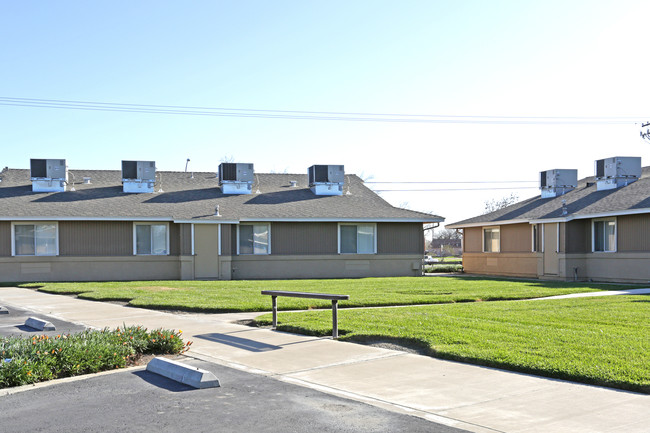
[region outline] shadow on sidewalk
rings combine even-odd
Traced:
[[[198,338],[231,346],[253,352],[266,352],[281,349],[282,347],[261,342],[245,338],[237,337],[230,335],[218,333],[195,335],[194,338]]]

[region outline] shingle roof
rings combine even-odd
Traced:
[[[94,219],[105,218],[126,219],[130,218],[169,219],[178,221],[265,220],[281,219],[378,220],[409,220],[427,222],[443,221],[443,217],[394,207],[364,185],[363,181],[355,175],[347,175],[343,191],[350,191],[350,195],[336,196],[316,196],[308,187],[307,174],[256,174],[256,181],[253,186],[253,195],[223,195],[214,173],[201,172],[192,174],[184,172],[158,172],[155,190],[161,189],[165,192],[136,194],[122,193],[121,171],[91,170],[70,170],[69,181],[74,175],[74,191],[42,193],[32,192],[29,169],[5,169],[0,174],[0,219],[52,218],[85,218]],[[82,177],[91,177],[91,185],[82,184]],[[218,204],[221,217],[213,216]],[[298,187],[291,187],[289,180],[296,180]]]
[[[645,208],[650,214],[650,167],[643,167],[641,179],[626,186],[611,190],[596,191],[595,177],[588,177],[580,180],[576,189],[559,197],[549,198],[534,197],[493,212],[446,225],[451,228],[458,228],[479,223],[487,224],[510,221],[526,221],[563,218],[568,220],[595,215],[630,213],[642,212]],[[567,215],[562,215],[563,201],[566,201]]]

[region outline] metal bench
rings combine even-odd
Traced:
[[[338,300],[349,300],[349,295],[330,294],[286,291],[265,290],[260,292],[263,295],[270,295],[272,298],[272,310],[273,314],[272,325],[274,329],[277,328],[277,297],[280,296],[306,298],[330,300],[332,301],[332,320],[333,328],[332,335],[334,339],[338,339]]]

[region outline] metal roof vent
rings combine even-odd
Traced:
[[[577,187],[577,170],[573,169],[554,169],[540,172],[540,180],[541,198],[552,198],[560,196],[569,192]]]
[[[65,159],[30,159],[30,175],[32,183],[32,191],[37,192],[62,192],[66,191],[66,186],[68,177],[68,173]]]
[[[243,163],[221,163],[219,166],[219,170],[218,174],[219,182],[223,194],[251,194],[254,180],[254,168],[253,164]]]
[[[91,184],[91,177],[83,177],[83,183],[87,185]]]
[[[614,189],[624,186],[634,182],[640,178],[642,170],[640,157],[612,157],[595,161],[595,168],[596,186],[598,191]]]
[[[128,193],[153,193],[156,173],[155,161],[132,161],[122,160],[122,172],[123,192]]]
[[[342,195],[345,174],[343,165],[314,165],[308,168],[309,186],[314,194],[319,195]]]
[[[297,181],[295,180],[290,180],[289,183],[290,183],[290,187],[294,188],[297,187]]]

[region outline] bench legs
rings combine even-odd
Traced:
[[[338,339],[338,300],[332,300],[332,319],[333,329],[332,333],[333,339]],[[272,327],[277,330],[277,296],[272,296]]]
[[[272,326],[274,329],[277,328],[277,296],[272,296]]]
[[[333,334],[332,332],[333,339],[337,339],[338,337],[338,306],[338,301],[336,300],[332,300],[332,316],[333,330]]]

